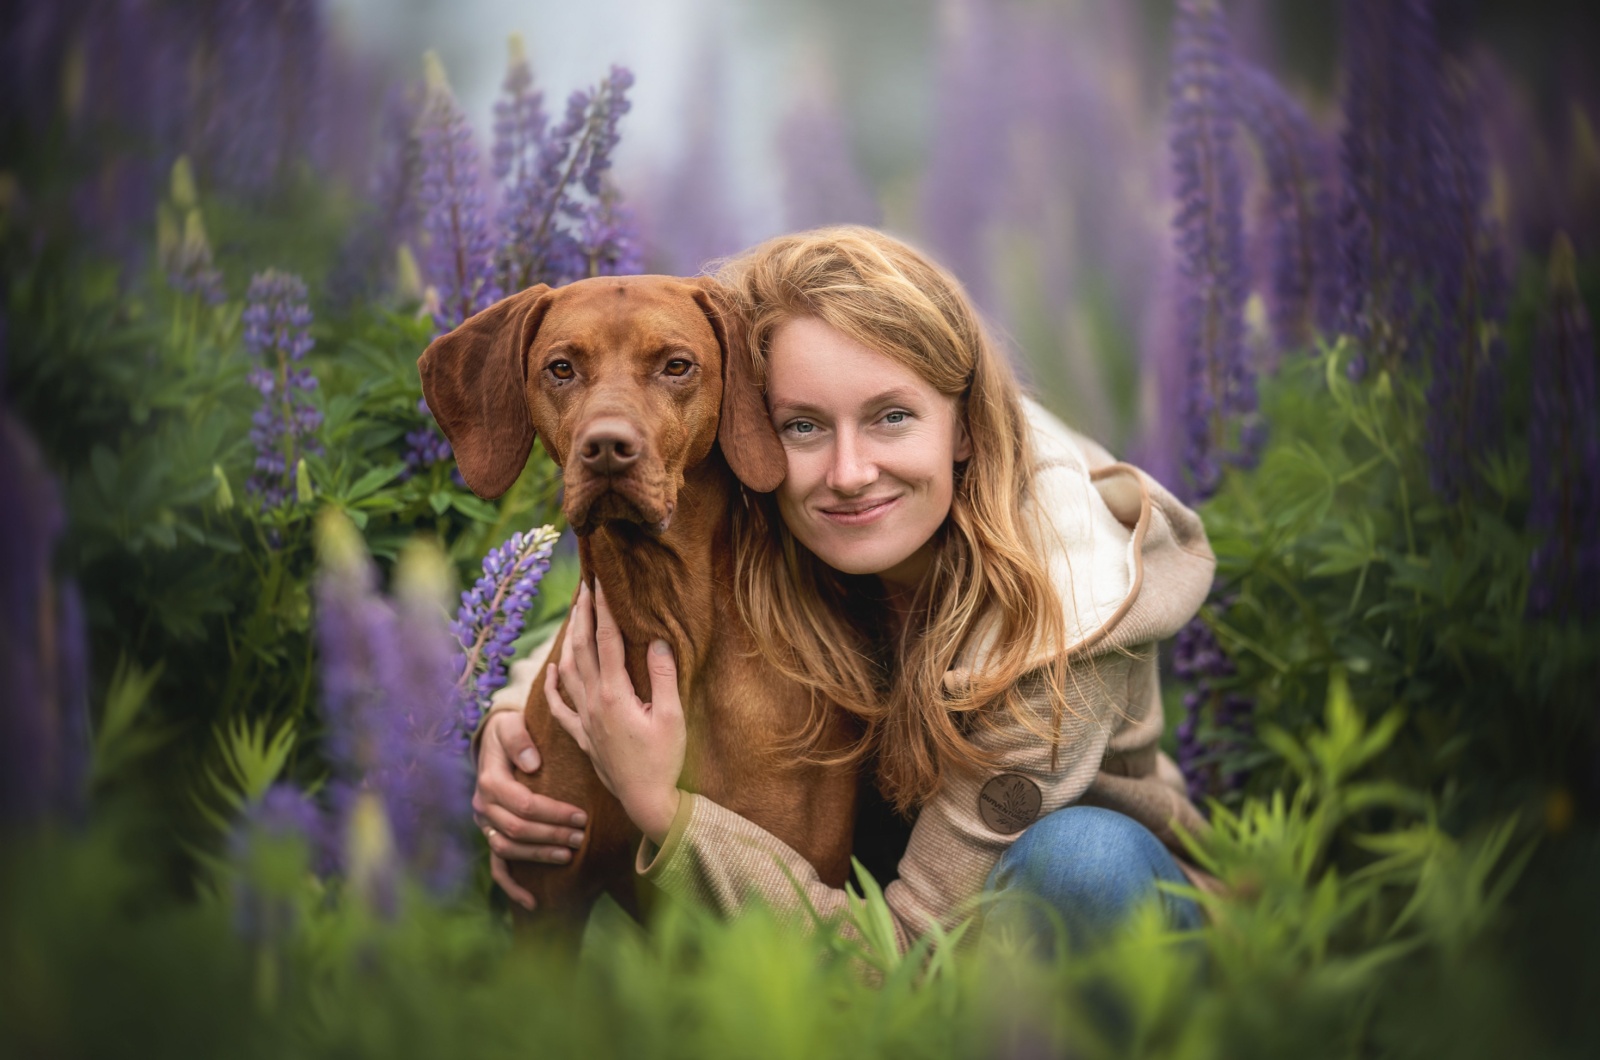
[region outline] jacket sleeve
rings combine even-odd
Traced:
[[[1089,659],[1074,667],[1070,700],[1058,744],[1049,739],[1051,712],[1042,689],[1026,698],[1031,709],[1026,717],[1006,716],[974,737],[975,744],[991,752],[1002,765],[986,775],[951,775],[939,792],[921,807],[896,879],[884,890],[901,953],[934,924],[948,929],[970,914],[969,900],[979,894],[999,857],[1032,820],[1077,801],[1096,778],[1108,744],[1108,716],[1125,697],[1132,656],[1117,651]],[[639,853],[638,871],[668,892],[733,914],[753,898],[791,919],[802,919],[807,902],[825,921],[848,912],[846,893],[824,884],[800,854],[758,826],[700,795],[686,795],[660,848],[646,840]]]

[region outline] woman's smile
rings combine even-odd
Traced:
[[[773,424],[785,446],[788,472],[776,495],[781,513],[792,534],[826,564],[848,574],[875,574],[892,586],[912,586],[925,571],[931,554],[930,541],[948,516],[954,493],[954,466],[971,454],[956,399],[942,394],[911,369],[815,318],[802,317],[785,322],[771,336],[768,361],[767,398]]]
[[[841,526],[858,527],[866,526],[888,515],[899,498],[891,496],[862,502],[842,503],[821,509],[825,517]]]

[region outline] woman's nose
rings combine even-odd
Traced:
[[[852,431],[842,430],[837,435],[827,476],[827,486],[838,493],[847,494],[857,493],[871,485],[879,475],[875,466]]]

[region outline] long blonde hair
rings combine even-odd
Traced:
[[[956,403],[971,442],[971,458],[956,469],[951,513],[934,538],[934,560],[897,639],[888,638],[877,579],[845,575],[823,564],[788,532],[771,495],[752,493],[735,511],[736,599],[763,656],[789,677],[813,689],[813,724],[802,740],[812,757],[855,760],[875,755],[880,789],[902,812],[937,793],[949,768],[978,771],[994,763],[970,737],[1003,710],[1037,726],[1022,700],[1021,681],[1037,671],[1051,689],[1053,734],[1060,730],[1065,664],[1064,613],[1022,506],[1033,466],[1033,449],[1017,382],[1005,358],[992,347],[958,281],[907,244],[872,229],[843,225],[772,239],[723,264],[717,275],[742,303],[757,380],[764,386],[770,338],[779,325],[796,318],[813,317],[911,370]],[[861,738],[840,755],[826,756],[816,747],[827,703],[836,704],[863,720]],[[946,685],[946,672],[992,621],[992,646],[964,684]]]

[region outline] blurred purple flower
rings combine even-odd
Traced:
[[[506,683],[508,663],[544,574],[549,570],[551,554],[558,535],[551,526],[516,533],[484,558],[482,574],[471,589],[463,593],[457,617],[451,628],[461,649],[455,658],[455,698],[460,710],[460,737],[463,747],[476,731],[492,694]]]
[[[1243,254],[1242,183],[1234,142],[1237,118],[1232,63],[1224,17],[1215,0],[1179,0],[1174,26],[1174,56],[1170,95],[1170,136],[1177,203],[1175,222],[1180,275],[1179,342],[1189,353],[1184,413],[1187,434],[1184,462],[1196,498],[1204,499],[1216,489],[1224,462],[1250,459],[1233,436],[1256,411],[1255,384],[1243,342],[1243,313],[1246,291]]]
[[[1265,169],[1262,221],[1270,256],[1263,272],[1271,277],[1268,289],[1273,336],[1279,352],[1304,348],[1314,333],[1330,331],[1336,326],[1339,294],[1332,186],[1335,176],[1331,152],[1301,106],[1265,70],[1240,62],[1234,73],[1240,120],[1258,146]]]
[[[36,445],[18,420],[0,405],[0,494],[9,515],[0,522],[0,745],[8,756],[0,775],[0,825],[29,825],[56,815],[71,815],[81,808],[88,751],[86,627],[80,597],[72,583],[60,584],[51,576],[56,545],[65,524],[58,490]],[[0,355],[0,380],[5,365]]]
[[[1197,801],[1210,794],[1237,790],[1245,779],[1235,771],[1218,776],[1219,762],[1243,749],[1245,740],[1253,728],[1253,702],[1247,697],[1226,687],[1238,671],[1203,618],[1197,616],[1179,631],[1174,641],[1173,672],[1179,680],[1193,685],[1183,696],[1184,716],[1176,731],[1178,764],[1187,781],[1190,796]],[[1231,602],[1216,601],[1213,605],[1218,611],[1226,611]],[[1210,736],[1209,745],[1202,735]]]
[[[1003,74],[1008,68],[1004,21],[991,0],[950,0],[939,8],[939,43],[932,113],[938,115],[920,205],[921,224],[931,251],[962,283],[979,307],[992,311],[993,292],[984,247],[985,230],[998,204],[994,193],[997,173],[1007,155],[1007,122],[1012,102],[1009,80]]]
[[[1590,322],[1576,283],[1574,250],[1570,241],[1558,235],[1551,262],[1548,295],[1533,353],[1533,404],[1529,441],[1532,490],[1529,524],[1540,536],[1531,558],[1531,580],[1527,608],[1529,616],[1592,622],[1600,613],[1600,395],[1596,381],[1596,349]]]
[[[1477,464],[1500,439],[1499,380],[1500,343],[1498,322],[1504,316],[1507,287],[1498,234],[1485,217],[1488,203],[1488,161],[1480,123],[1482,105],[1479,90],[1460,69],[1454,82],[1440,88],[1435,170],[1439,182],[1432,194],[1431,262],[1432,299],[1429,316],[1427,416],[1431,482],[1442,498],[1453,501],[1473,491],[1479,484]]]
[[[816,83],[796,102],[781,123],[778,139],[786,227],[795,231],[835,224],[858,224],[876,226],[882,223],[882,212],[870,188],[863,179],[850,142],[850,130],[827,81],[820,74],[811,79]]]
[[[707,39],[692,67],[700,72],[690,89],[693,94],[685,107],[687,127],[677,145],[677,160],[639,184],[644,196],[639,202],[648,270],[673,275],[693,275],[702,271],[709,262],[736,252],[746,243],[731,206],[731,167],[722,111],[727,106],[726,57]]]
[[[356,530],[340,516],[328,516],[319,526],[320,567],[316,582],[317,636],[320,653],[328,754],[334,768],[333,794],[336,811],[349,833],[365,792],[379,797],[401,857],[435,890],[443,893],[458,884],[467,859],[458,834],[470,801],[471,777],[461,746],[453,692],[450,640],[433,590],[427,586],[402,589],[398,607],[378,593],[376,571]]]
[[[248,845],[259,835],[273,839],[296,838],[305,842],[313,870],[320,876],[326,876],[339,869],[339,845],[324,808],[297,786],[287,781],[279,781],[271,786],[258,802],[249,806],[233,837],[235,860],[243,860]]]
[[[1344,124],[1340,159],[1341,327],[1364,342],[1369,368],[1393,370],[1403,363],[1414,364],[1429,338],[1416,294],[1432,271],[1437,240],[1429,232],[1438,214],[1431,199],[1441,189],[1437,168],[1440,94],[1436,29],[1428,0],[1345,0],[1343,8],[1344,42]]]
[[[438,297],[435,321],[440,333],[453,329],[469,317],[498,300],[502,293],[494,277],[494,237],[489,223],[478,153],[470,125],[456,102],[437,58],[430,53],[428,60],[428,87],[418,130],[421,170],[418,187],[427,239],[422,265],[424,280],[436,289]]]
[[[281,188],[294,165],[317,154],[322,128],[323,81],[327,62],[325,25],[319,0],[230,0],[215,6],[206,22],[212,33],[198,65],[201,86],[195,95],[201,122],[197,162],[218,187],[257,196]]]
[[[399,246],[416,243],[420,225],[418,185],[421,173],[421,155],[417,129],[424,95],[418,85],[393,85],[385,100],[370,174],[368,208],[359,216],[342,250],[334,283],[339,292],[350,299],[370,292],[376,279],[391,275]]]
[[[410,476],[451,458],[453,453],[448,440],[444,438],[434,423],[424,397],[418,400],[417,411],[427,418],[421,426],[405,434],[406,449],[404,459],[407,469],[404,476]]]
[[[306,396],[317,388],[317,380],[308,369],[296,367],[314,344],[309,332],[311,317],[304,283],[294,275],[270,270],[253,277],[242,317],[246,350],[260,363],[248,373],[250,381],[262,395],[262,405],[253,416],[250,437],[257,453],[253,473],[245,484],[248,492],[261,497],[264,508],[274,508],[293,498],[296,463],[308,452],[320,451],[312,436],[321,424],[321,414]]]

